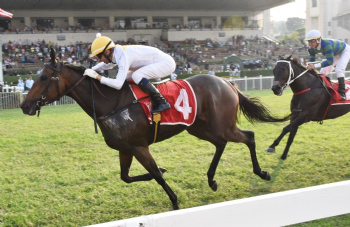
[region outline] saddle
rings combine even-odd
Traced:
[[[350,81],[346,80],[345,81],[345,93],[346,99],[345,101],[341,101],[341,98],[338,91],[339,86],[338,82],[334,81],[331,81],[330,78],[322,75],[320,75],[324,83],[324,84],[329,90],[333,98],[330,99],[330,105],[339,105],[346,104],[350,103]]]
[[[158,128],[159,125],[175,125],[180,124],[188,126],[192,125],[195,119],[196,114],[197,110],[197,106],[195,94],[191,86],[187,81],[183,80],[177,80],[175,81],[170,81],[158,83],[157,87],[159,91],[163,96],[170,104],[171,108],[160,113],[151,114],[151,109],[152,107],[150,98],[144,98],[149,96],[141,90],[137,85],[133,83],[129,83],[130,88],[136,100],[142,100],[139,101],[150,124],[152,124],[153,137],[149,141],[153,143],[157,140]]]
[[[346,107],[347,109],[350,103],[350,81],[346,80],[345,81],[345,93],[346,99],[345,101],[341,101],[341,98],[338,92],[339,85],[338,84],[336,81],[331,81],[330,78],[322,75],[320,75],[320,78],[322,78],[324,84],[328,89],[329,90],[332,97],[330,100],[329,104],[323,116],[323,120],[321,122],[325,119],[327,114],[331,107],[334,112],[335,109],[335,112],[337,108],[344,108],[345,105],[347,105]]]

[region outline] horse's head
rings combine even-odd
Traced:
[[[65,67],[63,62],[56,61],[55,51],[51,48],[50,58],[51,57],[50,62],[45,64],[40,74],[36,79],[32,87],[27,95],[25,99],[21,104],[22,109],[24,114],[35,115],[37,110],[40,110],[41,106],[55,101],[60,99],[64,95],[66,91],[69,87],[70,82],[69,81],[70,79],[63,75],[68,74],[63,72]]]
[[[287,57],[279,57],[273,70],[274,78],[274,80],[272,88],[271,88],[275,95],[279,95],[279,96],[283,94],[283,90],[291,83],[292,83],[297,76],[303,71],[306,70],[305,66],[301,65],[299,58],[292,58],[292,55],[291,55]]]

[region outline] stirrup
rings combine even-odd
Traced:
[[[154,114],[152,113],[157,113],[167,110],[171,108],[171,106],[167,101],[166,103],[160,104],[155,108],[153,110],[153,106],[152,109],[151,113]]]
[[[342,98],[339,100],[344,101],[346,100],[345,93],[339,93],[341,97]]]

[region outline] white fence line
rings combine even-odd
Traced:
[[[21,103],[25,98],[27,94],[28,93],[14,92],[9,92],[7,93],[0,93],[0,109],[11,109],[20,108],[20,105]],[[63,96],[59,101],[56,101],[49,105],[59,105],[72,104],[76,104],[75,100],[67,96]]]
[[[203,206],[156,214],[88,226],[90,227],[267,227],[277,227],[295,224],[350,213],[350,180],[341,182],[322,185],[276,193],[225,202]]]

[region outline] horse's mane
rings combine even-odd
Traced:
[[[293,59],[290,55],[289,57],[280,57],[280,60],[285,60],[290,61],[301,68],[304,72],[307,68],[306,65],[302,64],[300,60],[301,59],[297,57],[293,57]],[[314,76],[318,76],[319,72],[316,70],[310,70],[307,72]]]
[[[83,74],[84,73],[86,68],[83,66],[73,64],[67,63],[69,62],[64,62],[64,65],[67,66],[67,67],[72,69],[80,74]]]

